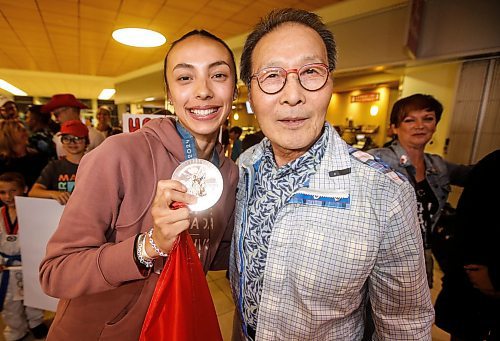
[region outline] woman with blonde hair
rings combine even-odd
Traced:
[[[21,121],[17,119],[0,119],[0,174],[7,172],[17,172],[23,175],[29,189],[33,185],[48,161],[47,157],[40,154],[35,150],[28,147],[28,134],[27,130]]]

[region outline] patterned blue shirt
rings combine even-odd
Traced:
[[[248,216],[249,227],[244,238],[243,248],[247,257],[246,261],[248,265],[245,280],[246,293],[243,305],[245,318],[250,326],[256,330],[259,303],[262,290],[263,276],[266,263],[269,240],[276,215],[297,189],[305,186],[309,179],[315,172],[325,152],[328,140],[330,126],[325,125],[324,132],[312,147],[302,156],[280,168],[277,167],[269,140],[264,140],[264,153],[262,159],[257,165],[254,189],[250,198]]]
[[[260,203],[262,194],[255,194],[257,180],[275,191],[274,186],[287,181],[277,175],[286,170],[274,168],[274,173],[270,174],[274,167],[264,168],[262,163],[269,162],[264,155],[270,150],[266,139],[243,153],[239,158],[240,170],[230,264],[230,283],[238,315],[241,319],[239,335],[243,340],[275,341],[330,340],[349,341],[362,339],[367,297],[370,299],[375,330],[373,340],[431,340],[431,330],[434,314],[425,273],[424,255],[416,212],[415,192],[410,184],[363,152],[351,149],[330,125],[329,133],[326,147],[314,174],[305,175],[304,185],[277,202],[260,225],[253,221],[256,211],[249,202]],[[265,244],[262,235],[264,230],[271,231]],[[265,196],[262,201],[267,203],[271,198]],[[261,237],[254,239],[253,233],[259,233]],[[291,169],[289,175],[295,176],[295,171]],[[318,155],[312,150],[309,155]],[[255,264],[262,264],[257,270]],[[252,238],[251,248],[248,239]]]

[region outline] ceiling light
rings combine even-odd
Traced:
[[[109,100],[115,93],[116,91],[117,90],[108,88],[109,89],[103,89],[100,94],[99,93],[98,99],[103,100]]]
[[[154,101],[155,99],[155,97],[148,97],[143,100],[145,101]]]
[[[155,47],[163,45],[166,41],[166,38],[161,34],[157,32],[151,30],[138,28],[124,28],[116,30],[112,33],[112,37],[117,41],[123,44],[131,46],[140,47]]]
[[[26,96],[29,95],[25,92],[16,87],[9,83],[1,79],[0,80],[0,88],[14,95],[19,96]]]

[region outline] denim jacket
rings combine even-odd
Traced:
[[[431,188],[439,204],[438,212],[431,217],[432,222],[431,229],[433,231],[439,219],[441,212],[447,201],[452,185],[463,187],[466,179],[470,171],[473,167],[472,165],[461,165],[445,161],[440,155],[425,153],[424,157],[426,170],[425,177]],[[416,169],[412,164],[404,149],[396,139],[389,147],[369,150],[368,153],[373,155],[379,158],[390,167],[408,178],[414,188],[415,184]]]

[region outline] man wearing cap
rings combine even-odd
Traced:
[[[7,97],[0,97],[0,114],[1,118],[6,119],[14,119],[19,118],[19,115],[17,106],[13,100]]]
[[[77,100],[73,94],[57,94],[52,96],[51,100],[42,107],[42,112],[52,112],[59,123],[63,124],[67,121],[72,120],[80,120],[80,110],[89,108],[84,104]],[[89,127],[89,143],[87,147],[87,152],[93,149],[103,142],[104,136],[93,127]],[[54,138],[54,142],[56,145],[57,154],[59,158],[66,155],[61,143],[58,133]]]
[[[89,141],[88,137],[89,129],[79,120],[70,120],[63,123],[59,134],[61,142],[66,154],[64,158],[50,162],[42,171],[40,176],[35,183],[29,193],[30,197],[48,198],[57,200],[61,205],[65,205],[69,199],[70,195],[74,188],[76,175],[78,166],[84,154]]]

